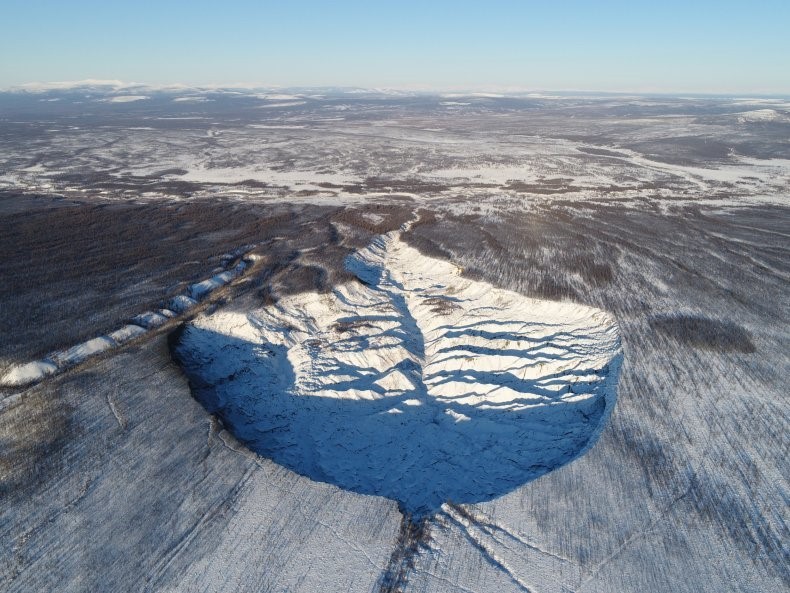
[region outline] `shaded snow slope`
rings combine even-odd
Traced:
[[[349,257],[345,266],[360,279],[326,294],[304,293],[283,298],[274,306],[248,311],[223,311],[200,317],[185,327],[175,343],[174,354],[187,372],[196,397],[253,450],[303,475],[360,493],[384,496],[398,501],[406,512],[418,515],[435,511],[446,501],[465,503],[489,500],[572,460],[593,444],[614,404],[620,358],[619,335],[614,319],[601,310],[573,304],[537,300],[461,277],[458,266],[422,255],[393,233],[380,236],[367,248]]]

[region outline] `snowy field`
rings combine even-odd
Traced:
[[[45,91],[2,95],[4,133],[0,141],[0,188],[10,188],[138,200],[228,195],[247,200],[265,200],[273,197],[334,203],[355,203],[365,194],[401,194],[424,200],[461,198],[489,200],[494,197],[520,205],[561,196],[591,200],[707,200],[721,202],[734,193],[738,202],[777,200],[790,182],[790,100],[766,99],[595,97],[497,97],[474,95],[450,101],[440,97],[337,92],[329,95],[268,93],[216,92],[196,96],[183,92],[152,93],[121,88],[114,93]]]
[[[353,89],[169,89],[93,83],[81,87],[33,88],[0,94],[0,337],[0,540],[0,591],[426,591],[505,592],[782,591],[790,587],[788,355],[790,348],[790,101],[785,98],[657,97],[457,94],[438,96]]]

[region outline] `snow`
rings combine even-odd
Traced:
[[[211,292],[223,285],[212,278],[190,285],[188,290],[189,296],[197,302],[206,296]]]
[[[151,99],[149,96],[141,95],[122,95],[112,97],[106,100],[107,102],[116,103],[126,103],[139,101]]]
[[[497,93],[481,92],[472,92],[468,93],[444,93],[439,96],[446,98],[466,98],[470,97],[481,98],[505,98],[506,95]]]
[[[186,312],[197,304],[196,300],[186,295],[179,295],[168,301],[167,308],[179,314]]]
[[[119,345],[142,335],[146,333],[146,329],[140,326],[133,324],[127,324],[121,328],[112,332],[107,335],[112,341]]]
[[[71,347],[65,350],[54,352],[49,357],[55,364],[58,368],[58,370],[76,365],[95,355],[108,350],[116,346],[115,342],[108,336],[101,336],[86,341]]]
[[[192,285],[188,288],[189,297],[197,301],[201,300],[215,290],[227,284],[240,275],[244,270],[247,265],[241,262],[233,269],[225,271],[217,274],[208,279]]]
[[[348,258],[346,267],[362,281],[337,287],[332,294],[299,294],[280,299],[276,306],[248,311],[221,311],[200,317],[187,326],[177,351],[188,375],[199,377],[197,396],[254,450],[306,476],[357,492],[393,498],[407,511],[418,515],[437,511],[444,501],[475,502],[501,495],[577,457],[594,443],[614,404],[620,354],[618,329],[612,317],[601,310],[580,305],[532,299],[460,276],[461,270],[449,262],[425,257],[402,241],[398,231],[377,238],[369,247]]]
[[[426,526],[427,534],[402,563],[402,579],[389,589],[379,585],[407,544],[397,532],[401,516],[394,500],[336,486],[345,469],[329,458],[345,454],[343,448],[316,450],[316,471],[322,466],[340,473],[299,475],[263,456],[255,455],[226,429],[242,434],[245,426],[221,423],[192,398],[183,372],[170,359],[164,331],[69,373],[0,400],[0,439],[3,444],[3,563],[9,591],[152,590],[151,591],[785,591],[787,412],[781,378],[786,375],[786,254],[780,208],[752,208],[758,202],[789,203],[785,161],[747,159],[737,154],[785,156],[781,122],[745,126],[737,122],[751,105],[782,112],[790,104],[750,99],[734,109],[728,100],[691,117],[592,116],[585,108],[462,116],[449,109],[349,113],[345,123],[315,115],[315,110],[257,112],[265,126],[304,124],[303,131],[255,130],[249,119],[220,118],[221,101],[206,120],[223,134],[204,138],[207,124],[161,125],[153,111],[146,119],[158,132],[96,126],[89,117],[31,123],[57,132],[46,137],[22,135],[2,153],[2,177],[28,193],[50,186],[49,193],[129,199],[130,193],[93,187],[86,181],[56,181],[58,173],[105,172],[121,181],[129,171],[201,170],[211,165],[287,171],[308,183],[318,170],[365,178],[432,181],[432,169],[481,171],[494,182],[565,178],[585,187],[571,196],[538,196],[460,182],[434,193],[414,189],[415,206],[446,213],[485,213],[485,227],[506,249],[503,256],[442,234],[434,237],[459,263],[510,289],[531,291],[534,271],[557,269],[583,302],[616,313],[626,352],[615,410],[599,442],[583,457],[507,493],[473,504],[442,503]],[[412,439],[418,468],[435,445],[413,424],[435,410],[430,420],[440,434],[463,435],[463,426],[481,423],[482,407],[497,401],[455,404],[442,388],[376,357],[317,379],[325,383],[354,380],[354,371],[371,369],[358,399],[336,385],[328,398],[305,389],[291,394],[335,411],[348,404],[348,417],[362,420],[358,437],[343,443],[360,448],[370,419],[356,408],[381,404],[391,450]],[[348,360],[335,350],[345,339],[369,340],[375,353],[408,359],[397,321],[404,318],[360,307],[367,298],[385,299],[381,283],[354,292],[348,286],[324,297],[333,304],[327,313],[298,320],[313,325],[310,338],[327,337],[311,361]],[[648,321],[654,315],[676,311],[732,320],[751,334],[757,353],[706,351],[651,332]],[[612,264],[615,279],[603,287],[563,271],[564,258],[590,246],[589,255]],[[236,200],[296,200],[285,189],[203,187],[195,194]],[[240,334],[261,305],[255,290],[243,291],[215,314],[236,313]],[[706,139],[737,150],[727,159],[713,159],[683,143],[674,156],[667,147],[680,138]],[[436,491],[448,474],[431,470],[398,474],[414,490]],[[499,357],[503,374],[510,361],[493,336],[475,336],[466,346],[486,345],[498,353],[475,353],[476,365]],[[429,328],[411,280],[402,293],[424,343]],[[7,371],[22,383],[58,371],[45,359]],[[498,486],[496,461],[488,472],[462,464],[457,480]],[[333,333],[336,317],[396,317]],[[269,381],[268,367],[251,353],[248,383]],[[269,343],[283,345],[286,360],[303,351],[303,344],[290,345],[285,334]],[[405,461],[384,468],[386,496],[396,496],[388,474],[407,469]],[[367,480],[381,467],[380,448],[368,451]],[[537,233],[536,266],[520,234]],[[521,443],[498,450],[502,459],[526,453]],[[610,149],[624,156],[577,154],[577,148]],[[267,345],[257,326],[239,341]],[[485,378],[468,377],[472,395],[486,390]],[[697,166],[672,165],[635,157],[655,156]],[[311,438],[291,426],[279,438]],[[452,289],[464,276],[432,280]],[[308,310],[309,294],[286,298]],[[600,195],[610,184],[637,188]],[[508,216],[529,212],[506,232]],[[386,194],[347,196],[358,203]],[[151,309],[159,322],[177,315]],[[411,271],[388,260],[389,273]],[[261,416],[250,415],[250,430],[261,427]],[[106,563],[107,550],[126,561]],[[357,295],[349,306],[332,300]],[[622,99],[605,98],[605,105],[624,105]]]
[[[131,322],[105,335],[97,337],[63,350],[52,352],[46,359],[13,366],[0,377],[0,387],[16,387],[29,385],[40,381],[50,375],[66,370],[83,362],[96,355],[113,349],[145,334],[151,329],[164,325],[169,320],[188,311],[213,291],[229,283],[243,274],[258,256],[249,252],[253,245],[246,245],[223,257],[221,270],[208,279],[190,286],[188,290],[189,295],[177,295],[168,302],[167,307],[154,312],[146,311],[134,317]],[[234,260],[241,258],[236,264],[230,267]]]
[[[132,129],[109,150],[100,150],[88,131],[58,134],[51,140],[48,154],[76,154],[67,162],[52,158],[40,161],[41,169],[26,170],[39,156],[32,148],[18,157],[9,151],[0,172],[0,183],[36,191],[81,192],[84,182],[60,180],[60,174],[89,170],[107,171],[105,157],[116,164],[110,176],[125,184],[128,176],[158,175],[169,169],[189,171],[178,179],[203,185],[193,190],[193,197],[227,196],[238,200],[285,199],[302,203],[344,204],[379,198],[386,192],[365,194],[332,185],[362,185],[368,177],[399,183],[417,181],[434,187],[429,191],[407,192],[418,200],[462,197],[483,207],[504,200],[523,205],[551,202],[557,199],[592,200],[616,198],[622,203],[634,203],[646,199],[663,203],[659,207],[675,207],[681,199],[691,202],[728,200],[730,196],[758,203],[787,201],[788,170],[780,163],[750,162],[737,153],[737,136],[744,133],[737,117],[772,117],[785,112],[775,103],[744,105],[715,118],[718,127],[712,131],[692,116],[619,117],[564,123],[576,137],[585,137],[587,128],[607,130],[612,139],[607,145],[557,137],[555,116],[535,108],[534,117],[508,111],[488,113],[482,121],[466,122],[449,106],[440,108],[439,103],[474,103],[468,94],[439,98],[435,107],[448,119],[439,131],[435,116],[406,119],[394,117],[369,121],[352,118],[341,124],[297,107],[277,113],[260,113],[259,121],[227,121],[204,112],[181,115],[164,110],[150,116],[152,127],[179,117],[196,125],[159,132]],[[732,148],[732,155],[713,161],[691,157],[684,165],[662,162],[650,156],[664,154],[634,144],[641,137],[649,142],[689,135],[702,141],[706,132]],[[178,91],[173,97],[202,96],[206,91]],[[222,134],[205,138],[207,120],[213,122],[209,131],[222,129]],[[117,189],[97,189],[109,198],[117,195]],[[370,150],[369,143],[374,136],[381,150]],[[178,194],[179,189],[166,189],[158,196]],[[609,155],[588,151],[604,149],[617,152]],[[267,185],[239,185],[250,179]],[[291,101],[266,99],[258,105]],[[155,200],[156,191],[145,196]],[[771,125],[784,125],[777,119]]]
[[[366,220],[374,224],[380,224],[385,221],[385,217],[381,215],[374,212],[364,212],[361,216]]]
[[[299,125],[277,124],[249,124],[248,128],[260,129],[283,130],[296,130],[305,129],[308,127],[305,125]]]
[[[482,164],[471,167],[456,167],[444,169],[438,169],[431,171],[430,175],[438,179],[459,180],[465,180],[502,185],[514,180],[537,183],[539,179],[539,173],[530,167],[530,163],[526,162],[521,165],[493,165]]]
[[[15,366],[6,372],[0,379],[0,385],[5,386],[20,386],[32,383],[40,380],[47,376],[57,372],[57,366],[51,362],[47,361],[35,361],[28,363]]]
[[[4,490],[0,518],[3,528],[3,552],[12,552],[15,545],[36,547],[39,559],[57,563],[58,570],[2,571],[3,591],[205,591],[232,593],[243,591],[367,591],[385,569],[395,544],[401,517],[394,503],[339,490],[331,485],[315,483],[249,453],[191,398],[180,370],[160,357],[168,349],[163,335],[136,349],[124,350],[49,391],[48,386],[0,401],[3,453],[3,487],[17,447],[30,442],[41,451],[36,466],[23,466],[31,479]],[[17,409],[21,419],[19,431],[7,431],[9,410]],[[111,563],[101,561],[109,549],[119,559]],[[67,439],[68,460],[59,458],[64,448],[58,439]],[[86,567],[95,560],[103,563],[100,571]],[[58,476],[45,472],[56,460]],[[63,428],[57,422],[66,415],[67,423]]]
[[[262,105],[256,106],[259,108],[277,108],[290,107],[303,105],[307,102],[304,101],[284,101],[280,102],[268,103]]]
[[[300,95],[280,93],[272,93],[270,94],[264,94],[256,95],[256,97],[267,100],[280,101],[288,101],[299,100],[304,97]]]
[[[645,169],[649,169],[665,171],[683,178],[698,185],[712,183],[734,183],[749,178],[759,179],[763,183],[774,183],[778,185],[786,185],[790,180],[790,159],[759,159],[743,157],[735,157],[732,162],[717,165],[709,168],[689,166],[665,163],[649,159],[634,153],[628,158],[631,162]]]
[[[148,311],[134,317],[131,321],[136,325],[140,326],[147,329],[151,329],[163,325],[169,318],[160,313]]]
[[[322,183],[330,183],[338,185],[351,184],[361,181],[354,176],[343,174],[324,173],[312,171],[280,171],[263,167],[249,166],[233,167],[199,168],[192,169],[179,178],[185,181],[192,181],[206,183],[229,184],[252,180],[295,188],[313,188],[320,189],[317,184]]]
[[[53,90],[69,90],[86,87],[102,87],[115,90],[129,86],[129,84],[119,80],[95,79],[83,79],[85,80],[73,81],[42,82],[25,83],[12,88],[18,90],[32,92],[41,92]]]
[[[214,100],[204,96],[187,96],[185,97],[179,97],[173,98],[173,102],[186,102],[201,103],[210,102]]]
[[[772,122],[776,121],[785,122],[790,122],[790,114],[780,112],[774,109],[758,109],[760,110],[755,110],[738,113],[738,120],[740,123],[755,122]]]

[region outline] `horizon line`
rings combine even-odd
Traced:
[[[35,93],[76,90],[87,87],[109,87],[105,91],[116,92],[134,89],[143,89],[154,92],[245,90],[255,91],[268,90],[353,90],[359,92],[379,93],[394,92],[431,95],[451,94],[480,95],[492,98],[514,96],[555,94],[648,95],[683,97],[695,96],[714,97],[739,97],[744,96],[790,98],[790,90],[784,91],[745,89],[714,90],[686,89],[661,89],[649,87],[622,89],[566,88],[547,88],[510,85],[448,86],[434,86],[418,84],[394,85],[312,84],[288,85],[253,82],[215,83],[161,83],[129,82],[116,79],[87,79],[60,81],[34,81],[0,87],[0,93]]]

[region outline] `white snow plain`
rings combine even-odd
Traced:
[[[181,334],[175,355],[190,376],[195,396],[250,448],[303,475],[359,493],[385,496],[398,501],[404,511],[416,516],[437,512],[445,501],[465,503],[489,500],[572,460],[594,443],[614,404],[620,359],[620,342],[616,321],[602,310],[580,305],[533,299],[461,276],[461,269],[448,262],[424,256],[393,232],[377,238],[369,247],[348,257],[346,267],[360,279],[323,294],[303,293],[286,297],[273,306],[247,311],[220,311],[197,318]]]

